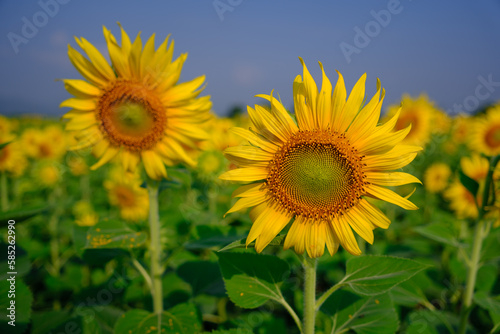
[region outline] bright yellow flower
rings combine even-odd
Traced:
[[[48,162],[43,162],[34,168],[34,174],[36,179],[39,184],[45,187],[52,187],[56,185],[62,178],[61,171],[56,164]]]
[[[467,218],[477,218],[478,214],[476,203],[473,196],[461,183],[457,177],[450,187],[445,191],[444,195],[447,200],[450,201],[450,207],[456,214],[459,219]],[[476,154],[475,154],[470,157],[463,157],[460,162],[461,167],[464,174],[478,182],[479,186],[477,202],[477,205],[481,205],[485,180],[489,169],[489,164],[487,159]]]
[[[448,133],[452,123],[451,118],[444,112],[440,110],[436,109],[434,109],[433,115],[433,119],[432,123],[431,130],[434,133],[440,134],[444,134]]]
[[[474,119],[466,115],[459,115],[453,119],[452,130],[452,141],[458,144],[464,143],[468,140],[470,132],[471,125]]]
[[[271,103],[270,111],[258,105],[248,110],[252,125],[250,130],[239,128],[233,130],[249,141],[250,145],[227,148],[225,156],[239,167],[223,174],[220,179],[249,183],[237,189],[233,195],[240,198],[227,213],[254,206],[250,213],[253,224],[246,241],[247,245],[256,239],[255,250],[260,253],[279,232],[294,218],[285,240],[284,249],[294,247],[297,253],[307,252],[310,257],[318,257],[324,254],[325,245],[332,256],[341,244],[351,254],[360,255],[360,251],[353,230],[369,243],[374,241],[373,229],[377,227],[388,228],[390,221],[378,208],[368,202],[367,198],[375,198],[395,204],[409,210],[418,209],[413,203],[385,187],[421,182],[412,175],[400,172],[391,172],[408,164],[414,159],[420,147],[399,144],[410,131],[410,127],[397,131],[392,131],[399,117],[399,112],[385,124],[378,126],[380,111],[385,93],[377,80],[377,92],[364,107],[366,74],[361,77],[346,100],[347,94],[341,73],[332,94],[332,86],[324,71],[321,92],[303,62],[303,77],[297,76],[293,84],[293,91],[296,123],[280,102],[271,95],[258,95]]]
[[[97,223],[99,219],[93,208],[91,204],[87,201],[82,200],[77,202],[73,207],[73,213],[75,217],[75,223],[79,226],[93,226]]]
[[[424,185],[427,191],[432,193],[436,193],[440,192],[446,188],[451,174],[451,169],[447,164],[443,163],[434,163],[427,169],[424,175]]]
[[[500,154],[500,105],[497,105],[488,109],[486,115],[479,117],[474,123],[471,135],[470,145],[472,150],[491,156]]]
[[[411,124],[411,129],[408,135],[403,141],[405,144],[420,145],[425,145],[430,140],[431,130],[433,125],[434,107],[426,95],[421,95],[417,98],[413,99],[408,95],[404,95],[402,98],[400,115],[394,128],[396,130],[406,129]],[[387,120],[393,117],[397,113],[400,108],[399,105],[394,105],[389,107],[388,112],[385,118]]]
[[[0,144],[11,142],[0,150],[0,172],[6,172],[10,173],[13,177],[18,177],[22,175],[27,167],[28,163],[26,158],[22,149],[22,144],[18,141],[14,135],[7,133],[0,133]]]
[[[76,176],[80,176],[88,174],[89,170],[86,162],[85,159],[80,156],[72,156],[68,158],[68,165],[71,173]]]
[[[4,133],[9,133],[13,130],[12,128],[11,121],[6,117],[2,115],[0,115],[0,133],[6,134]]]
[[[25,151],[27,155],[35,159],[58,160],[65,154],[67,148],[66,139],[63,132],[59,126],[51,125],[42,130],[33,128],[26,129],[21,136],[21,140]]]
[[[79,143],[72,149],[79,149],[93,146],[95,155],[101,159],[90,168],[95,169],[115,158],[120,161],[126,170],[133,171],[141,161],[148,175],[155,180],[167,176],[165,164],[170,165],[179,162],[195,165],[193,160],[185,150],[196,148],[196,142],[207,136],[199,127],[209,116],[211,105],[209,96],[198,98],[202,90],[205,77],[201,76],[191,81],[177,84],[187,54],[183,54],[172,62],[173,42],[168,46],[168,38],[155,50],[153,34],[144,45],[139,34],[133,43],[122,28],[121,46],[108,29],[104,27],[104,32],[112,67],[96,48],[84,38],[76,39],[79,46],[85,51],[88,59],[69,45],[69,59],[86,80],[64,80],[65,87],[74,97],[61,103],[61,107],[73,108],[64,117],[69,120],[66,126],[67,131],[77,131],[76,138]]]
[[[111,204],[118,207],[120,211],[120,215],[123,219],[133,221],[138,221],[146,219],[148,217],[149,209],[149,197],[146,189],[141,187],[141,181],[139,175],[124,171],[120,166],[116,166],[111,170],[109,179],[104,182],[104,185],[108,192],[108,197]]]

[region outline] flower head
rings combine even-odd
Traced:
[[[433,193],[437,193],[443,191],[447,187],[449,178],[450,178],[451,172],[450,168],[447,164],[443,163],[434,163],[425,171],[424,178],[424,185],[427,191]]]
[[[256,239],[255,249],[259,252],[294,219],[285,239],[284,248],[293,248],[299,253],[306,251],[310,257],[319,257],[324,253],[325,245],[332,256],[341,244],[349,253],[357,255],[361,253],[354,235],[353,230],[369,243],[373,242],[373,229],[377,227],[388,228],[390,220],[366,199],[373,198],[389,202],[410,210],[418,209],[413,203],[385,187],[402,185],[421,181],[409,174],[393,171],[406,165],[414,159],[421,147],[399,144],[410,131],[410,127],[393,132],[399,116],[399,111],[386,124],[378,125],[381,107],[385,92],[377,81],[377,93],[363,106],[365,91],[365,75],[361,76],[348,98],[341,73],[334,90],[323,70],[323,83],[319,92],[314,80],[303,62],[303,77],[297,76],[293,84],[293,92],[296,123],[281,103],[271,95],[258,95],[271,103],[270,109],[257,105],[253,108],[247,107],[253,127],[249,130],[237,128],[233,131],[247,139],[250,145],[231,147],[225,150],[225,156],[239,168],[224,173],[220,178],[239,182],[248,183],[237,189],[233,195],[239,199],[227,213],[250,207],[254,207],[250,213],[253,225],[247,238],[247,245]]]
[[[69,120],[66,126],[67,131],[75,131],[78,143],[72,149],[80,149],[93,146],[93,153],[101,159],[90,169],[95,169],[115,158],[120,161],[126,170],[133,171],[141,161],[148,175],[154,179],[160,179],[167,174],[165,166],[180,162],[193,165],[194,161],[185,151],[196,148],[196,142],[207,137],[198,125],[208,119],[211,106],[210,97],[197,97],[203,89],[204,75],[191,81],[178,84],[183,64],[187,56],[185,53],[173,61],[173,42],[168,45],[168,38],[155,50],[154,40],[156,36],[151,36],[143,46],[140,34],[132,43],[125,31],[121,29],[121,46],[109,30],[104,27],[104,33],[111,62],[111,66],[97,49],[84,38],[76,39],[77,43],[85,52],[88,59],[70,46],[68,52],[70,60],[86,80],[64,80],[65,87],[74,97],[61,103],[61,107],[73,108],[64,117]]]
[[[472,130],[470,144],[471,148],[477,152],[483,153],[487,155],[492,156],[500,154],[500,105],[497,105],[487,110],[486,115],[479,117],[475,122]]]

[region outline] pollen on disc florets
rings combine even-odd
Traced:
[[[269,172],[266,182],[270,195],[290,212],[303,217],[313,219],[330,219],[335,216],[341,215],[348,209],[356,205],[364,192],[364,188],[366,184],[362,160],[363,158],[349,142],[343,134],[328,130],[316,130],[312,131],[300,131],[293,135],[275,154],[269,165]]]
[[[167,122],[165,112],[165,108],[155,93],[140,83],[127,80],[116,80],[114,84],[104,91],[98,102],[97,111],[96,115],[101,124],[101,128],[103,132],[108,138],[111,144],[115,146],[122,146],[131,151],[141,151],[150,149],[163,138]]]

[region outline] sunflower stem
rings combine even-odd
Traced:
[[[150,267],[150,276],[152,281],[151,288],[151,292],[153,300],[153,305],[154,313],[158,315],[158,329],[160,332],[161,326],[161,315],[163,311],[162,275],[161,266],[161,253],[160,232],[160,228],[158,204],[158,196],[159,182],[148,178],[147,185],[149,200],[149,214],[150,236],[150,246],[149,246],[151,262]]]
[[[306,256],[304,260],[305,281],[304,286],[304,309],[303,332],[305,334],[314,334],[315,330],[316,305],[316,275],[317,259],[312,259]]]
[[[485,222],[483,218],[487,211],[490,202],[489,197],[491,190],[494,170],[500,159],[500,155],[490,158],[488,173],[486,177],[485,184],[483,191],[482,202],[478,214],[475,230],[473,243],[466,288],[463,298],[459,331],[459,334],[465,334],[467,326],[469,314],[472,309],[472,303],[474,295],[474,290],[476,282],[477,273],[481,266],[480,261],[482,244],[487,234],[485,228]]]
[[[1,179],[0,183],[1,182],[0,186],[1,190],[1,207],[2,211],[7,211],[9,206],[8,195],[7,177],[6,172],[2,172],[0,177]]]

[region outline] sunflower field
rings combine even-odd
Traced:
[[[155,40],[155,36],[129,36],[120,24],[117,36],[104,26],[105,51],[80,36],[69,46],[68,57],[80,77],[62,79],[60,84],[72,97],[60,102],[65,114],[61,118],[0,116],[0,204],[1,228],[0,333],[142,334],[147,333],[279,334],[346,333],[500,333],[500,203],[500,166],[500,104],[489,105],[473,114],[449,115],[426,95],[403,95],[399,104],[385,105],[383,82],[362,75],[352,87],[346,87],[342,74],[318,63],[323,77],[313,77],[308,69],[314,67],[299,58],[301,70],[290,84],[294,109],[288,110],[276,92],[261,92],[259,104],[236,110],[228,117],[215,116],[210,96],[204,93],[206,78],[180,79],[186,55],[175,56],[173,39]],[[375,88],[374,95],[365,93],[366,87]]]

